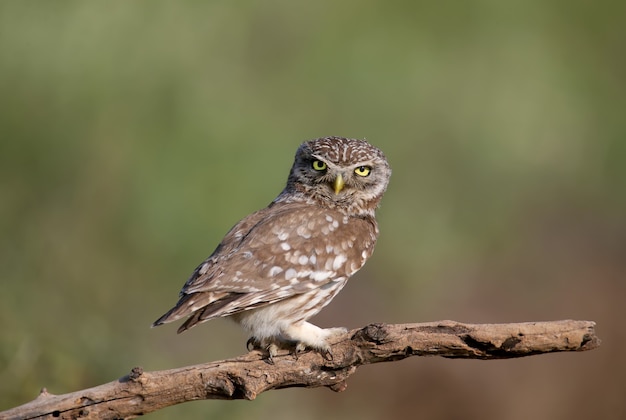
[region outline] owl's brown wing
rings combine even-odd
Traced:
[[[333,281],[344,281],[360,268],[371,254],[377,237],[377,227],[374,218],[353,218],[345,216],[340,212],[300,203],[275,203],[269,207],[252,214],[241,221],[230,230],[211,256],[197,268],[182,289],[180,299],[176,306],[153,324],[158,325],[192,315],[179,330],[180,333],[198,323],[217,317],[226,316],[276,302],[311,290]]]

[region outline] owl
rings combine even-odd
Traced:
[[[153,323],[153,327],[188,317],[178,329],[180,333],[200,323],[219,317],[228,317],[242,326],[251,335],[248,344],[264,351],[270,363],[280,348],[295,349],[296,353],[308,349],[317,350],[326,357],[330,355],[329,339],[345,332],[344,328],[320,328],[307,321],[333,299],[352,275],[358,271],[372,254],[379,232],[374,213],[388,185],[391,169],[383,153],[366,141],[337,137],[326,137],[304,142],[298,149],[284,189],[267,207],[249,215],[232,227],[211,255],[196,268],[181,290],[177,304]]]

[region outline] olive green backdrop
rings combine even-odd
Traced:
[[[378,216],[382,233],[373,258],[316,320],[320,325],[358,327],[371,322],[414,322],[450,319],[467,322],[504,322],[566,319],[596,320],[603,347],[588,353],[547,355],[518,360],[481,362],[420,358],[361,368],[341,395],[322,389],[291,389],[261,394],[255,402],[204,401],[168,408],[148,418],[363,419],[396,418],[564,419],[625,417],[624,376],[626,265],[626,3],[618,1],[442,1],[240,1],[136,1],[7,1],[0,3],[0,410],[29,401],[45,385],[51,393],[65,393],[115,380],[138,364],[151,371],[234,357],[245,351],[245,334],[226,320],[213,321],[177,337],[173,325],[150,330],[149,325],[175,302],[182,283],[236,221],[270,202],[283,187],[296,147],[304,140],[329,135],[365,138],[386,152],[394,172]]]

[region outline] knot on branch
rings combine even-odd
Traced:
[[[142,367],[133,367],[128,377],[131,381],[137,381],[142,374],[143,376],[143,372],[144,372]]]
[[[353,335],[352,339],[356,339],[377,344],[382,344],[388,342],[390,333],[388,325],[383,323],[374,323],[370,324],[359,330]]]
[[[500,343],[495,343],[492,341],[484,341],[467,334],[460,336],[461,340],[469,347],[476,350],[480,353],[495,358],[502,357],[500,358],[510,357],[511,352],[514,351],[517,344],[521,343],[522,341],[523,334],[519,332],[518,337],[512,336],[507,338]]]

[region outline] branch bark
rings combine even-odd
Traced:
[[[274,364],[269,364],[257,350],[237,358],[163,371],[145,372],[139,367],[133,368],[129,374],[115,381],[88,389],[62,395],[52,395],[44,388],[36,399],[23,405],[0,413],[0,419],[74,419],[85,418],[114,419],[131,418],[184,402],[203,399],[255,399],[258,394],[267,390],[291,387],[327,387],[335,391],[342,391],[347,387],[346,380],[361,365],[399,360],[412,356],[441,356],[447,358],[493,359],[512,358],[553,352],[590,350],[599,346],[600,341],[595,334],[595,322],[564,320],[563,321],[502,324],[464,324],[452,321],[444,321],[414,324],[373,324],[349,332],[332,344],[332,360],[325,359],[318,352],[305,352],[297,357],[287,352],[274,358]]]

